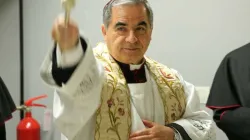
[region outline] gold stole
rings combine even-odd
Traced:
[[[103,63],[106,77],[104,82],[102,91],[101,96],[100,106],[96,112],[97,117],[96,119],[95,136],[95,140],[128,140],[130,135],[132,122],[131,119],[131,107],[130,98],[131,100],[129,89],[124,76],[120,68],[116,62],[112,58],[109,54],[106,45],[101,42],[94,50],[95,57]],[[186,100],[184,91],[183,87],[178,78],[174,75],[170,69],[163,65],[155,61],[145,57],[146,61],[146,65],[149,71],[151,76],[153,76],[158,88],[158,90],[163,102],[165,113],[165,123],[168,124],[173,122],[181,118],[184,113],[186,106],[185,102]]]

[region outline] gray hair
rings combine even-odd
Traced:
[[[130,4],[138,4],[142,3],[145,7],[147,12],[148,18],[150,22],[151,28],[153,27],[153,12],[151,7],[147,0],[110,0],[105,6],[103,10],[103,23],[107,29],[108,27],[109,26],[112,15],[112,7],[121,5]]]

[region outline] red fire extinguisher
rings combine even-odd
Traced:
[[[19,107],[18,106],[18,110],[23,110],[25,111],[25,115],[24,117],[19,123],[17,127],[17,140],[40,140],[40,125],[37,120],[32,117],[31,108],[35,106],[38,107],[42,107],[46,108],[46,106],[41,104],[37,104],[33,103],[33,101],[38,100],[42,98],[46,98],[48,96],[46,95],[42,95],[40,96],[28,99],[25,103],[26,104]]]

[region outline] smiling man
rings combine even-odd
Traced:
[[[54,112],[55,122],[60,132],[69,140],[177,140],[215,140],[214,128],[207,112],[200,109],[200,103],[194,86],[183,79],[181,75],[175,70],[161,64],[145,56],[147,50],[150,43],[153,27],[153,13],[149,3],[145,0],[111,0],[105,6],[103,12],[103,20],[102,31],[105,42],[99,44],[93,49],[88,41],[86,36],[79,33],[79,29],[75,22],[71,19],[66,29],[63,17],[57,18],[52,30],[52,36],[55,41],[55,45],[43,62],[41,69],[41,76],[46,83],[55,88],[54,105]]]

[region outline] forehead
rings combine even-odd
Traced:
[[[121,20],[125,22],[134,21],[139,21],[143,20],[148,21],[147,11],[144,5],[142,4],[128,4],[124,5],[116,6],[112,7],[112,21],[115,22],[119,20]]]

